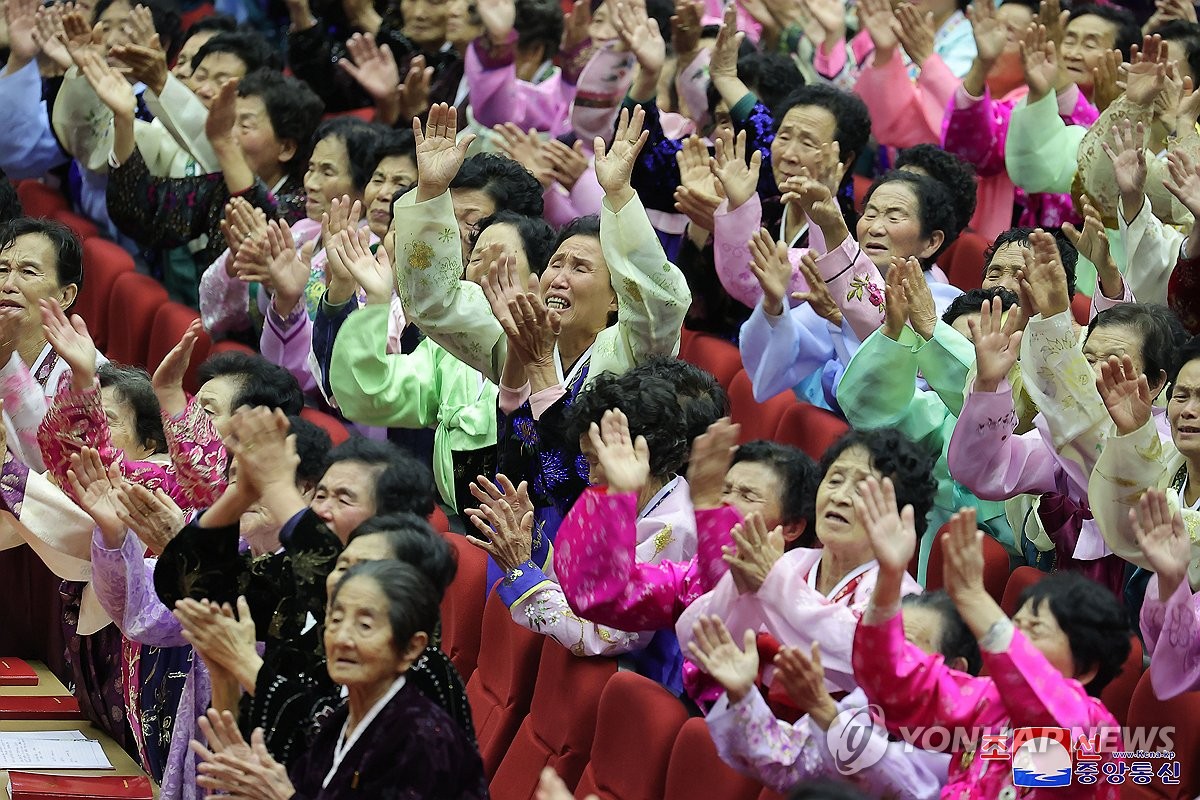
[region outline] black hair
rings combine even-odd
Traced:
[[[1053,235],[1067,279],[1068,296],[1074,298],[1076,291],[1076,268],[1079,254],[1077,249],[1059,228],[1049,228],[1045,232]],[[1022,248],[1031,248],[1030,236],[1038,229],[1030,227],[1014,227],[1000,233],[984,253],[984,266],[983,273],[985,277],[997,250],[1005,246],[1015,244]]]
[[[161,409],[152,385],[150,374],[141,367],[121,365],[110,362],[97,367],[96,372],[101,388],[113,388],[119,401],[129,406],[133,413],[137,440],[143,447],[149,447],[154,454],[167,452],[167,443],[162,424]]]
[[[860,447],[868,452],[871,466],[880,473],[880,477],[890,477],[894,484],[897,506],[902,509],[906,505],[913,505],[915,526],[919,536],[923,535],[937,490],[937,483],[933,476],[934,456],[896,428],[877,428],[873,429],[853,429],[846,433],[825,452],[819,464],[820,481],[824,480],[834,462],[851,447]]]
[[[528,50],[541,45],[543,49],[543,60],[552,59],[558,52],[565,23],[562,5],[555,0],[517,0],[514,27],[518,35],[518,49]]]
[[[781,53],[761,52],[752,49],[739,57],[737,63],[737,75],[766,107],[773,110],[797,87],[805,85],[805,80],[792,57]],[[710,81],[706,90],[706,95],[710,116],[715,116],[715,111],[720,95]]]
[[[333,445],[329,434],[320,426],[297,415],[290,415],[288,419],[290,424],[290,434],[296,436],[296,450],[299,461],[296,471],[296,482],[305,482],[315,486],[327,470],[329,453]]]
[[[779,477],[781,494],[780,501],[783,525],[805,522],[804,539],[814,534],[815,494],[818,479],[816,463],[802,450],[796,447],[766,440],[755,440],[739,446],[730,465],[743,462],[761,464],[772,470]]]
[[[999,5],[1017,5],[1022,6],[1028,9],[1036,16],[1040,8],[1040,0],[1005,0]]]
[[[647,0],[646,5],[647,16],[658,25],[661,35],[669,50],[672,40],[670,25],[670,20],[675,8],[673,0]]]
[[[943,184],[949,191],[956,211],[958,233],[966,229],[976,209],[978,184],[975,170],[973,165],[936,145],[925,143],[900,150],[895,165],[896,169],[916,167]]]
[[[1192,361],[1200,359],[1200,335],[1187,339],[1179,349],[1175,363],[1172,369],[1168,371],[1167,388],[1173,387],[1181,370]]]
[[[1140,45],[1143,38],[1142,32],[1134,14],[1127,9],[1112,5],[1102,5],[1089,3],[1072,7],[1068,19],[1068,23],[1076,18],[1087,15],[1097,16],[1116,26],[1113,48],[1120,50],[1124,61],[1130,60],[1131,48],[1135,45]]]
[[[362,536],[377,534],[384,536],[393,558],[412,565],[428,578],[438,591],[439,601],[455,577],[457,566],[451,546],[443,536],[435,532],[425,519],[409,512],[373,516],[362,523],[348,536],[348,542]]]
[[[375,159],[376,146],[379,138],[385,128],[354,117],[341,116],[323,121],[317,128],[313,137],[313,146],[327,138],[333,137],[341,141],[347,153],[347,160],[352,184],[360,194],[369,182],[378,163]]]
[[[621,375],[604,373],[579,393],[568,410],[565,427],[567,443],[576,443],[587,433],[592,422],[598,424],[606,411],[618,408],[627,416],[631,437],[645,436],[648,445],[651,475],[661,479],[685,471],[692,440],[706,431],[709,425],[728,414],[729,402],[725,391],[710,373],[678,359],[664,356],[654,356]]]
[[[62,223],[44,218],[35,218],[22,216],[9,221],[0,228],[0,252],[9,248],[22,236],[40,234],[50,240],[56,253],[56,262],[55,267],[58,287],[62,288],[72,284],[76,285],[78,291],[83,291],[84,277],[82,246],[80,239],[72,230]]]
[[[22,205],[15,187],[1,168],[0,171],[0,226],[24,215]]]
[[[858,96],[826,84],[816,83],[803,86],[788,94],[773,111],[776,132],[789,111],[796,106],[814,106],[826,109],[835,119],[834,139],[839,145],[839,160],[843,162],[861,155],[867,145],[871,132],[871,118],[865,104]]]
[[[492,225],[501,224],[513,225],[520,237],[530,269],[536,276],[541,274],[554,251],[556,232],[552,226],[540,217],[532,217],[506,210],[501,210],[483,219],[477,224],[471,247],[482,232]]]
[[[181,41],[185,42],[194,35],[203,32],[214,32],[219,33],[237,31],[237,20],[229,14],[213,14],[201,18],[197,20],[187,28]]]
[[[415,150],[416,146],[414,134],[410,129],[388,129],[380,132],[376,142],[372,160],[372,172],[377,169],[380,162],[389,157],[404,156],[411,157],[415,164]]]
[[[286,415],[298,415],[303,406],[303,396],[296,378],[287,370],[258,355],[234,351],[229,351],[213,355],[200,365],[197,375],[201,385],[217,377],[231,377],[237,381],[238,387],[229,409],[235,410],[243,406],[255,407],[262,406],[281,409]]]
[[[1136,330],[1142,335],[1142,349],[1143,371],[1152,387],[1164,372],[1168,376],[1177,373],[1181,349],[1188,340],[1188,333],[1177,316],[1164,305],[1146,303],[1123,303],[1098,313],[1088,324],[1087,338],[1098,328],[1112,326],[1126,326]]]
[[[480,153],[466,159],[455,178],[450,182],[450,189],[470,189],[483,191],[494,203],[497,210],[509,210],[529,216],[542,216],[544,208],[543,188],[531,172],[517,162],[505,156],[492,153]]]
[[[926,258],[919,258],[924,270],[930,270],[937,259],[955,240],[961,231],[957,228],[958,216],[950,189],[940,181],[924,174],[900,170],[891,170],[875,181],[867,192],[864,199],[864,210],[873,195],[880,187],[890,183],[904,182],[917,200],[922,237],[928,238],[936,231],[942,231],[944,238],[938,249]]]
[[[600,235],[600,219],[598,215],[587,215],[573,220],[559,230],[551,251],[551,256],[569,239],[575,236],[588,236],[599,239]]]
[[[1181,54],[1171,52],[1171,56],[1185,58],[1193,75],[1200,76],[1200,24],[1195,23],[1180,19],[1172,19],[1152,29],[1147,33],[1160,35],[1164,41],[1180,42],[1184,44],[1185,52]]]
[[[197,69],[208,55],[216,53],[227,53],[241,59],[247,75],[264,67],[279,70],[282,66],[278,51],[270,45],[264,37],[257,33],[245,29],[219,33],[210,39],[197,50],[192,60],[192,69]]]
[[[126,0],[131,10],[138,5],[143,5],[150,11],[154,28],[159,37],[160,43],[167,55],[167,62],[171,62],[185,40],[182,35],[181,18],[177,4],[160,0]],[[99,0],[92,10],[92,19],[93,25],[109,7],[118,0]]]
[[[1096,668],[1096,675],[1085,687],[1090,696],[1099,697],[1104,688],[1119,674],[1131,648],[1131,630],[1125,609],[1109,589],[1075,572],[1056,572],[1023,589],[1018,600],[1018,609],[1030,604],[1031,611],[1037,612],[1046,605],[1067,638],[1075,665],[1081,672]]]
[[[982,305],[996,297],[1001,298],[1002,310],[1007,311],[1012,307],[1019,304],[1019,297],[1011,291],[1002,287],[995,287],[990,289],[974,288],[955,298],[946,309],[942,316],[942,321],[950,325],[964,315],[980,313]]]
[[[330,608],[335,603],[343,587],[350,581],[356,579],[369,579],[375,583],[387,600],[387,613],[392,635],[393,646],[397,656],[403,655],[414,635],[423,631],[433,640],[440,620],[440,596],[434,584],[415,566],[399,560],[363,561],[351,567],[339,580],[330,599]]]
[[[429,468],[400,447],[388,441],[377,441],[358,436],[354,436],[329,451],[328,466],[345,461],[358,462],[366,465],[384,467],[375,480],[375,515],[408,512],[425,518],[433,512],[436,493],[433,477]]]
[[[982,667],[982,657],[976,638],[967,625],[946,590],[940,589],[936,591],[905,595],[902,599],[902,603],[905,608],[924,608],[938,613],[942,622],[940,635],[937,643],[938,651],[948,661],[957,658],[963,658],[966,663],[966,672],[971,675],[977,675]]]
[[[817,780],[804,780],[795,787],[788,796],[788,800],[869,800],[869,796],[847,782],[825,779]]]
[[[285,165],[286,172],[294,179],[302,178],[307,167],[313,144],[313,135],[322,118],[324,103],[304,81],[285,75],[273,69],[263,68],[250,73],[239,83],[238,94],[243,97],[257,97],[262,101],[276,138],[293,142],[297,151]]]

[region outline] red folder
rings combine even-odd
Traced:
[[[0,658],[0,686],[34,686],[38,684],[39,680],[34,670],[27,662],[18,658]]]
[[[79,719],[84,718],[78,703],[74,696],[64,695],[62,696],[0,696],[0,719],[34,719],[38,720]]]
[[[11,800],[109,800],[115,798],[126,800],[151,800],[153,796],[151,783],[146,776],[118,777],[114,776],[94,777],[81,777],[15,772],[10,772],[10,782]]]

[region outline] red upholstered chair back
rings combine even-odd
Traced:
[[[214,343],[211,352],[213,354],[234,351],[253,355],[256,351],[246,345],[234,340],[224,340]]]
[[[795,446],[803,450],[813,459],[819,461],[826,450],[849,430],[849,424],[831,412],[805,402],[796,402],[785,411],[773,438],[777,441]]]
[[[40,218],[53,218],[57,213],[68,209],[68,203],[66,197],[59,191],[35,180],[23,180],[15,183],[15,187],[22,206],[22,210],[25,216]]]
[[[1173,729],[1171,747],[1180,766],[1179,784],[1173,785],[1165,784],[1157,773],[1168,760],[1161,760],[1155,763],[1156,778],[1148,785],[1136,785],[1127,779],[1121,791],[1122,800],[1181,800],[1200,796],[1200,723],[1200,691],[1189,692],[1167,700],[1158,700],[1153,690],[1150,674],[1148,670],[1141,676],[1130,702],[1127,725],[1132,730],[1169,727]],[[1165,742],[1159,741],[1141,745],[1141,749],[1166,750]],[[1127,740],[1124,745],[1127,750],[1140,749]]]
[[[1018,599],[1022,591],[1027,587],[1043,579],[1047,574],[1033,567],[1022,565],[1013,570],[1005,586],[1000,604],[1005,613],[1010,617],[1014,615],[1018,609]]]
[[[1071,301],[1071,311],[1076,320],[1080,325],[1085,327],[1089,324],[1091,312],[1091,298],[1081,292],[1077,292]],[[1095,291],[1100,291],[1099,286]]]
[[[126,365],[145,365],[155,316],[160,308],[168,302],[167,291],[156,281],[147,275],[132,272],[119,275],[114,283],[108,310],[108,343],[105,355],[111,360]]]
[[[740,425],[739,444],[760,439],[773,439],[787,411],[797,403],[794,393],[790,391],[782,392],[762,402],[758,402],[754,397],[751,379],[744,370],[739,370],[733,379],[729,389],[732,421]]]
[[[1143,672],[1144,653],[1140,638],[1136,635],[1132,635],[1130,653],[1123,665],[1121,673],[1108,684],[1102,692],[1101,698],[1106,706],[1123,726],[1127,724],[1132,698]]]
[[[99,229],[92,221],[67,209],[61,209],[52,213],[51,217],[71,229],[80,240],[85,240],[99,236]]]
[[[486,775],[491,778],[512,741],[520,724],[528,713],[534,690],[544,637],[515,623],[508,608],[497,592],[491,592],[484,607],[481,641],[477,668],[465,685]]]
[[[719,759],[704,719],[692,718],[687,721],[682,728],[673,748],[668,769],[664,800],[692,800],[696,798],[720,798],[724,800],[755,800],[764,789],[761,784],[735,771]]]
[[[983,538],[984,564],[984,584],[989,594],[999,603],[1004,596],[1005,589],[1010,577],[1010,560],[1007,552],[999,542],[986,534]],[[944,551],[942,541],[948,531],[948,523],[938,530],[930,551],[925,584],[927,590],[933,591],[944,587]]]
[[[476,667],[480,646],[484,605],[486,593],[487,556],[480,549],[469,543],[463,535],[450,532],[442,532],[454,550],[457,563],[457,574],[447,590],[441,605],[442,631],[442,649],[451,659],[465,681],[469,680]]]
[[[84,284],[70,312],[81,316],[87,324],[94,341],[101,352],[105,352],[108,342],[109,306],[115,282],[121,275],[135,272],[135,265],[132,258],[124,249],[109,241],[96,237],[83,241]]]
[[[191,325],[199,316],[195,310],[176,302],[168,302],[161,307],[155,317],[147,354],[146,368],[153,373],[162,361],[178,343]],[[211,346],[211,340],[207,333],[201,332],[193,349],[189,367],[184,378],[184,391],[194,394],[198,389],[197,371],[200,365],[208,356]]]
[[[306,407],[301,410],[300,416],[320,427],[328,433],[334,446],[341,444],[350,438],[350,432],[342,422],[333,416],[314,408]]]
[[[590,757],[596,727],[597,711],[604,686],[616,671],[616,659],[575,656],[552,639],[546,639],[542,650],[530,713],[521,724],[511,746],[501,762],[490,784],[491,800],[528,800],[533,796],[542,768],[552,766],[573,792]]]
[[[728,389],[737,373],[742,369],[742,361],[738,347],[725,340],[706,334],[695,334],[689,343],[685,360],[711,373],[724,388]]]
[[[602,800],[659,800],[663,795],[669,758],[678,733],[689,717],[681,701],[654,681],[632,672],[619,672],[609,680],[601,697],[595,739],[592,746],[591,759],[576,790],[576,797],[583,798],[595,793]],[[630,712],[636,709],[636,717]]]
[[[938,259],[951,284],[965,291],[981,287],[986,253],[989,243],[985,237],[972,231],[963,231]]]

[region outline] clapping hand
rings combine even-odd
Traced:
[[[898,508],[894,485],[891,479],[885,477],[882,483],[872,476],[858,484],[859,494],[854,500],[855,513],[865,529],[881,571],[885,570],[894,576],[903,573],[907,568],[916,550],[917,538],[912,505],[906,505],[902,510]]]
[[[1018,277],[1021,287],[1032,299],[1038,312],[1047,318],[1067,311],[1070,306],[1065,270],[1061,262],[1061,257],[1054,237],[1039,228],[1030,235],[1030,248],[1022,251],[1025,267]]]
[[[1150,488],[1140,499],[1135,509],[1130,509],[1129,516],[1138,544],[1144,556],[1158,577],[1158,596],[1164,603],[1170,598],[1186,578],[1191,556],[1191,545],[1181,513],[1177,510],[1172,512],[1166,496],[1161,490]]]
[[[1153,400],[1146,375],[1137,372],[1129,355],[1119,358],[1113,355],[1100,365],[1101,374],[1095,383],[1120,436],[1133,433],[1148,423],[1151,417]]]
[[[604,414],[599,425],[592,423],[587,434],[610,494],[639,493],[650,479],[650,454],[645,436],[632,437],[626,415],[619,409],[608,409]]]
[[[96,370],[97,349],[84,320],[77,314],[68,319],[60,304],[56,300],[44,299],[39,301],[43,331],[48,342],[71,369],[73,390],[84,391],[94,386]]]
[[[762,161],[762,153],[757,149],[753,150],[747,163],[746,154],[746,132],[741,130],[734,139],[732,149],[724,138],[717,138],[715,144],[715,153],[709,164],[711,172],[720,182],[728,199],[729,211],[737,209],[750,199],[757,191]]]
[[[981,305],[980,317],[978,321],[968,318],[968,325],[972,334],[976,356],[977,373],[973,390],[983,392],[994,392],[998,389],[1000,381],[1006,378],[1019,358],[1023,319],[1021,309],[1017,304],[1010,308],[1008,318],[1002,322],[1003,313],[1001,298],[995,297]]]
[[[185,514],[173,500],[160,488],[153,491],[140,484],[127,484],[124,491],[118,495],[118,515],[122,523],[130,530],[155,554],[161,554],[167,545],[185,526]]]
[[[895,15],[898,25],[894,28],[896,35],[905,51],[916,65],[922,66],[927,58],[933,54],[935,33],[934,16],[932,12],[923,12],[911,3],[903,3],[896,8]]]
[[[458,173],[470,146],[476,138],[474,134],[464,134],[460,139],[457,135],[457,108],[440,102],[430,109],[427,122],[423,129],[418,119],[414,119],[413,128],[416,145],[416,159],[419,173],[417,201],[422,202],[439,196],[448,190],[450,183]]]
[[[1029,88],[1028,103],[1036,102],[1055,90],[1059,80],[1059,72],[1057,48],[1055,41],[1049,36],[1045,27],[1033,22],[1027,29],[1022,39],[1020,47],[1026,83]]]
[[[602,137],[596,137],[594,143],[596,177],[607,197],[612,211],[617,212],[636,195],[629,184],[634,164],[649,135],[644,126],[645,112],[639,104],[630,115],[628,108],[622,109],[611,146],[606,146]]]
[[[814,641],[811,646],[811,657],[805,654],[800,647],[784,647],[779,650],[773,662],[776,668],[776,679],[783,686],[794,705],[809,716],[821,729],[827,730],[838,713],[837,704],[826,688],[825,673],[821,662],[819,642]]]
[[[694,506],[697,510],[718,508],[722,505],[725,488],[725,480],[737,448],[737,439],[741,427],[731,422],[727,416],[709,425],[706,432],[693,440],[690,457],[688,461],[687,480]]]
[[[486,501],[478,509],[470,508],[465,511],[477,529],[486,539],[470,538],[471,543],[488,553],[505,573],[513,570],[532,558],[532,530],[534,514],[532,510],[518,511],[509,500],[503,499]]]
[[[120,518],[117,497],[125,482],[120,466],[116,463],[105,466],[97,450],[89,447],[84,447],[71,455],[71,465],[66,474],[68,492],[76,502],[96,523],[105,541],[106,546],[113,550],[119,548],[124,541],[125,527]]]
[[[687,643],[691,660],[727,691],[731,705],[740,702],[753,688],[758,675],[759,657],[757,652],[755,631],[748,629],[743,633],[743,643],[740,648],[734,641],[724,623],[719,617],[702,615],[693,626],[693,640]]]
[[[743,522],[734,526],[731,532],[735,547],[723,546],[723,559],[729,566],[735,585],[740,593],[752,593],[758,591],[776,562],[784,555],[785,543],[781,526],[768,530],[762,514],[758,512],[751,512]]]
[[[770,316],[779,316],[785,312],[784,301],[791,283],[793,272],[786,243],[776,242],[771,234],[763,227],[750,239],[749,246],[752,258],[750,268],[763,290],[763,311]]]

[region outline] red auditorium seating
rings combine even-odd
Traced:
[[[328,433],[334,445],[340,444],[350,438],[350,432],[342,422],[333,416],[314,408],[306,407],[301,410],[300,416],[320,427]]]
[[[108,341],[108,320],[109,306],[114,284],[121,275],[135,271],[135,265],[131,256],[122,248],[116,244],[98,237],[94,237],[83,241],[84,284],[72,311],[84,319],[97,346],[102,352],[106,352]]]
[[[664,800],[692,800],[696,798],[720,798],[724,800],[756,800],[763,788],[761,784],[737,772],[722,762],[717,753],[704,719],[692,718],[684,724],[674,745],[669,763]]]
[[[166,302],[155,316],[146,359],[146,368],[152,373],[167,355],[178,343],[193,322],[200,318],[195,310],[176,302]],[[211,341],[207,334],[202,332],[193,349],[189,367],[185,375],[183,386],[186,391],[194,394],[198,389],[198,382],[196,374],[200,364],[207,358],[211,347]]]
[[[589,759],[595,733],[599,702],[605,685],[616,672],[616,660],[597,657],[580,658],[547,637],[542,650],[530,713],[524,720],[490,784],[491,800],[529,800],[534,794],[541,770],[547,766],[554,768],[573,792]]]
[[[1071,301],[1071,311],[1077,322],[1082,326],[1087,326],[1090,320],[1091,310],[1091,298],[1085,295],[1081,292],[1077,292]],[[1097,286],[1096,291],[1100,291],[1099,286]]]
[[[99,229],[93,222],[64,208],[52,213],[52,218],[70,228],[82,241],[99,236]]]
[[[253,355],[256,352],[248,346],[234,340],[223,340],[215,343],[212,347],[211,352],[213,354],[223,352],[240,352]]]
[[[16,183],[16,190],[22,206],[23,213],[30,217],[53,218],[57,213],[68,209],[68,202],[61,192],[35,180],[23,180]]]
[[[785,414],[797,401],[793,392],[787,391],[778,394],[761,403],[755,400],[750,378],[744,370],[740,370],[733,379],[729,388],[730,403],[732,408],[732,420],[740,425],[739,444],[759,439],[774,439]]]
[[[1143,649],[1140,638],[1134,634],[1131,638],[1131,651],[1122,667],[1122,671],[1102,692],[1101,698],[1106,706],[1123,726],[1127,724],[1131,700],[1143,671]]]
[[[964,231],[946,251],[939,257],[938,261],[951,284],[965,291],[981,287],[982,282],[985,252],[989,245],[988,239],[972,231]]]
[[[820,460],[825,451],[849,430],[848,424],[831,412],[804,402],[797,402],[787,409],[773,438],[777,441],[799,447],[815,460]]]
[[[1014,615],[1018,609],[1018,599],[1022,591],[1027,587],[1043,579],[1047,574],[1033,567],[1022,565],[1013,570],[1006,583],[1000,604],[1005,613],[1010,617]]]
[[[677,735],[688,718],[687,710],[678,699],[655,682],[632,672],[619,672],[608,681],[601,697],[591,759],[576,790],[577,798],[595,794],[602,800],[658,800],[663,797],[668,761]],[[631,709],[637,709],[637,722],[632,722]]]
[[[1010,575],[1010,560],[1007,552],[998,540],[986,535],[983,538],[984,561],[984,584],[989,594],[999,603],[1005,595],[1005,591]],[[949,528],[948,523],[938,530],[930,552],[925,585],[927,590],[932,591],[943,587],[944,553],[942,541]]]
[[[108,341],[105,353],[109,359],[122,364],[141,365],[146,364],[150,336],[155,316],[160,308],[168,302],[167,292],[157,281],[147,275],[132,272],[119,275],[114,282],[108,309]]]
[[[434,530],[440,533],[446,533],[450,531],[448,518],[443,510],[439,506],[435,505],[432,513],[427,517],[427,521]]]
[[[469,543],[463,534],[442,532],[455,551],[457,566],[456,577],[448,589],[441,605],[442,633],[442,649],[451,659],[465,681],[470,678],[476,667],[480,646],[484,605],[486,593],[487,556],[482,550]]]
[[[769,788],[765,788],[759,796],[757,800],[786,800],[785,796],[780,794]]]
[[[742,369],[742,361],[738,348],[729,342],[707,334],[695,334],[691,340],[684,360],[709,372],[717,379],[720,385],[728,389],[737,373]]]
[[[1172,740],[1171,747],[1181,767],[1179,785],[1165,785],[1158,777],[1149,785],[1139,786],[1127,780],[1121,791],[1122,800],[1180,800],[1200,796],[1200,725],[1195,724],[1200,717],[1200,692],[1188,692],[1165,701],[1157,699],[1153,690],[1149,671],[1141,676],[1131,700],[1127,724],[1131,730],[1141,730],[1172,728]],[[1164,742],[1141,743],[1141,749],[1167,749]],[[1138,750],[1127,741],[1124,746]],[[1156,772],[1161,764],[1170,762],[1163,760],[1156,767]]]
[[[491,779],[529,710],[537,675],[537,667],[545,637],[514,623],[507,607],[497,592],[492,592],[486,601],[482,621],[482,635],[477,668],[465,686],[486,775]]]

